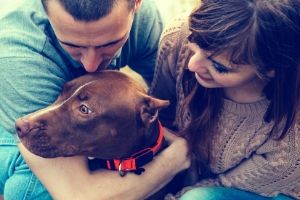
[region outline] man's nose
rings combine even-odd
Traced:
[[[86,51],[82,53],[81,60],[80,60],[84,67],[87,72],[95,72],[98,68],[101,63],[102,63],[103,59],[100,52],[97,52],[97,50],[93,48],[87,48]]]

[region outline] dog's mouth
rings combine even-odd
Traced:
[[[75,152],[66,150],[66,151],[63,150],[58,148],[55,146],[48,143],[43,143],[38,141],[34,141],[29,139],[22,139],[21,141],[28,150],[32,153],[41,157],[46,158],[66,157],[70,157],[76,155]]]
[[[47,145],[43,145],[39,144],[37,145],[33,143],[29,143],[25,142],[24,145],[29,151],[36,155],[46,158],[52,158],[57,157],[57,151],[54,147]]]
[[[51,138],[47,135],[46,131],[48,131],[43,127],[33,127],[25,134],[18,134],[20,140],[25,147],[32,153],[39,156],[46,158],[52,158],[62,156],[58,153],[60,152],[58,148],[54,145],[51,145]],[[63,156],[71,156],[73,155],[66,154]]]
[[[55,156],[50,154],[55,154],[54,152],[56,151],[54,147],[49,144],[50,142],[50,138],[41,131],[37,131],[33,129],[28,136],[24,136],[20,137],[20,140],[27,149],[34,154],[43,157],[51,157]],[[35,132],[34,134],[31,132]]]

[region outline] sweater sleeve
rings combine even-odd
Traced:
[[[257,193],[266,196],[274,196],[280,193],[299,199],[300,197],[299,187],[300,173],[300,161],[299,157],[300,151],[300,146],[297,141],[299,141],[300,126],[299,122],[293,127],[292,127],[285,137],[281,140],[273,139],[271,138],[253,153],[251,157],[241,162],[238,166],[219,176],[219,180],[222,185],[229,187],[233,187]]]
[[[170,101],[170,105],[166,108],[160,111],[159,118],[163,124],[165,126],[174,130],[174,122],[176,113],[177,97],[176,93],[177,75],[177,60],[178,54],[180,47],[180,27],[176,22],[170,25],[163,31],[160,42],[155,71],[153,81],[149,91],[150,95],[152,95],[158,98]]]
[[[300,125],[299,121],[282,140],[278,140],[270,139],[252,154],[249,158],[244,160],[239,164],[233,168],[225,172],[220,174],[214,179],[204,179],[192,186],[187,187],[174,196],[170,195],[165,199],[178,199],[186,192],[198,187],[222,186],[227,187],[231,187],[256,193],[265,196],[275,196],[279,194],[283,194],[294,198],[299,199],[300,195],[299,189],[300,185],[299,181],[300,179],[300,161],[299,157],[300,149],[300,144],[298,144],[300,137]]]

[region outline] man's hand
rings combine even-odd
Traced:
[[[51,159],[47,159],[36,156],[31,153],[20,143],[19,146],[20,150],[26,161],[37,176],[42,182],[48,190],[54,199],[62,199],[66,200],[70,199],[74,200],[75,199],[122,199],[143,199],[147,196],[154,193],[160,189],[165,185],[179,172],[186,169],[190,166],[190,159],[188,153],[188,145],[185,139],[177,136],[165,128],[165,138],[169,145],[169,146],[156,156],[153,161],[145,165],[146,172],[139,176],[130,173],[129,172],[125,178],[120,177],[117,172],[106,170],[99,170],[92,173],[88,171],[85,158],[81,156],[67,157],[63,157]],[[118,186],[118,191],[114,190],[116,185]]]
[[[191,163],[191,159],[189,154],[189,150],[187,141],[182,137],[176,136],[176,134],[172,131],[166,128],[164,128],[164,136],[166,140],[169,145],[162,153],[163,153],[172,161],[170,164],[174,165],[170,167],[175,167],[181,171],[186,169],[190,167]]]

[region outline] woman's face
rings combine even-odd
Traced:
[[[217,55],[219,56],[210,57],[210,53],[203,50],[195,43],[190,43],[189,47],[194,54],[192,56],[189,61],[188,66],[189,70],[195,73],[195,76],[199,84],[207,88],[233,88],[237,89],[251,86],[258,78],[257,72],[255,67],[250,65],[233,65],[225,54]]]

